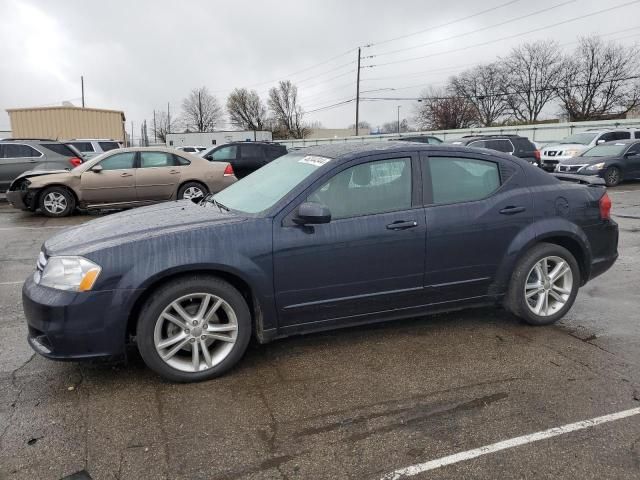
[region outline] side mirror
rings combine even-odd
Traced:
[[[103,167],[99,164],[92,167],[91,170],[92,171],[96,173],[100,173],[103,169]]]
[[[638,152],[626,152],[624,155],[624,157],[630,157],[637,156],[638,154]]]
[[[298,225],[325,224],[331,222],[331,213],[327,206],[314,202],[306,202],[301,204],[298,208],[297,214],[293,217],[293,221]]]
[[[213,159],[211,154],[208,154],[203,157],[203,158],[209,161],[212,161]]]
[[[605,143],[605,140],[601,139],[599,140],[597,140],[596,145],[601,145],[599,144]]]

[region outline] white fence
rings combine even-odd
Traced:
[[[470,135],[485,134],[516,134],[527,137],[532,141],[540,144],[544,144],[563,139],[571,134],[591,129],[631,128],[630,127],[640,128],[640,119],[627,119],[623,120],[610,120],[566,123],[556,123],[514,126],[491,127],[451,130],[412,132],[400,134],[387,134],[330,138],[293,140],[274,140],[291,148],[334,143],[357,142],[366,142],[385,141],[409,136],[432,135],[446,141]]]

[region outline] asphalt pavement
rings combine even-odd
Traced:
[[[505,478],[636,479],[640,477],[640,235],[640,182],[610,189],[615,217],[620,226],[620,258],[612,269],[583,288],[572,310],[561,323],[548,327],[528,327],[502,310],[485,308],[287,339],[264,345],[252,345],[237,368],[218,380],[185,386],[166,382],[147,370],[135,354],[126,366],[52,362],[34,354],[25,342],[26,330],[20,299],[21,283],[33,270],[40,244],[62,227],[92,219],[87,214],[56,220],[13,210],[6,203],[0,205],[0,479],[60,479],[77,473],[76,478],[113,479],[366,479],[397,478],[411,466],[416,479]]]

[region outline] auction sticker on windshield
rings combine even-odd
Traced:
[[[317,156],[306,156],[299,160],[298,159],[298,163],[304,163],[312,165],[319,167],[322,166],[330,161],[331,159],[329,158]]]

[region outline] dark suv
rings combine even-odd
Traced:
[[[201,154],[202,157],[211,161],[220,161],[230,163],[237,178],[243,178],[271,161],[283,155],[287,154],[287,148],[277,143],[263,142],[232,142],[211,149]]]
[[[470,147],[485,148],[498,151],[516,156],[536,165],[540,166],[540,152],[537,148],[528,138],[516,135],[479,135],[477,136],[467,136],[446,142],[456,145],[462,145]]]

